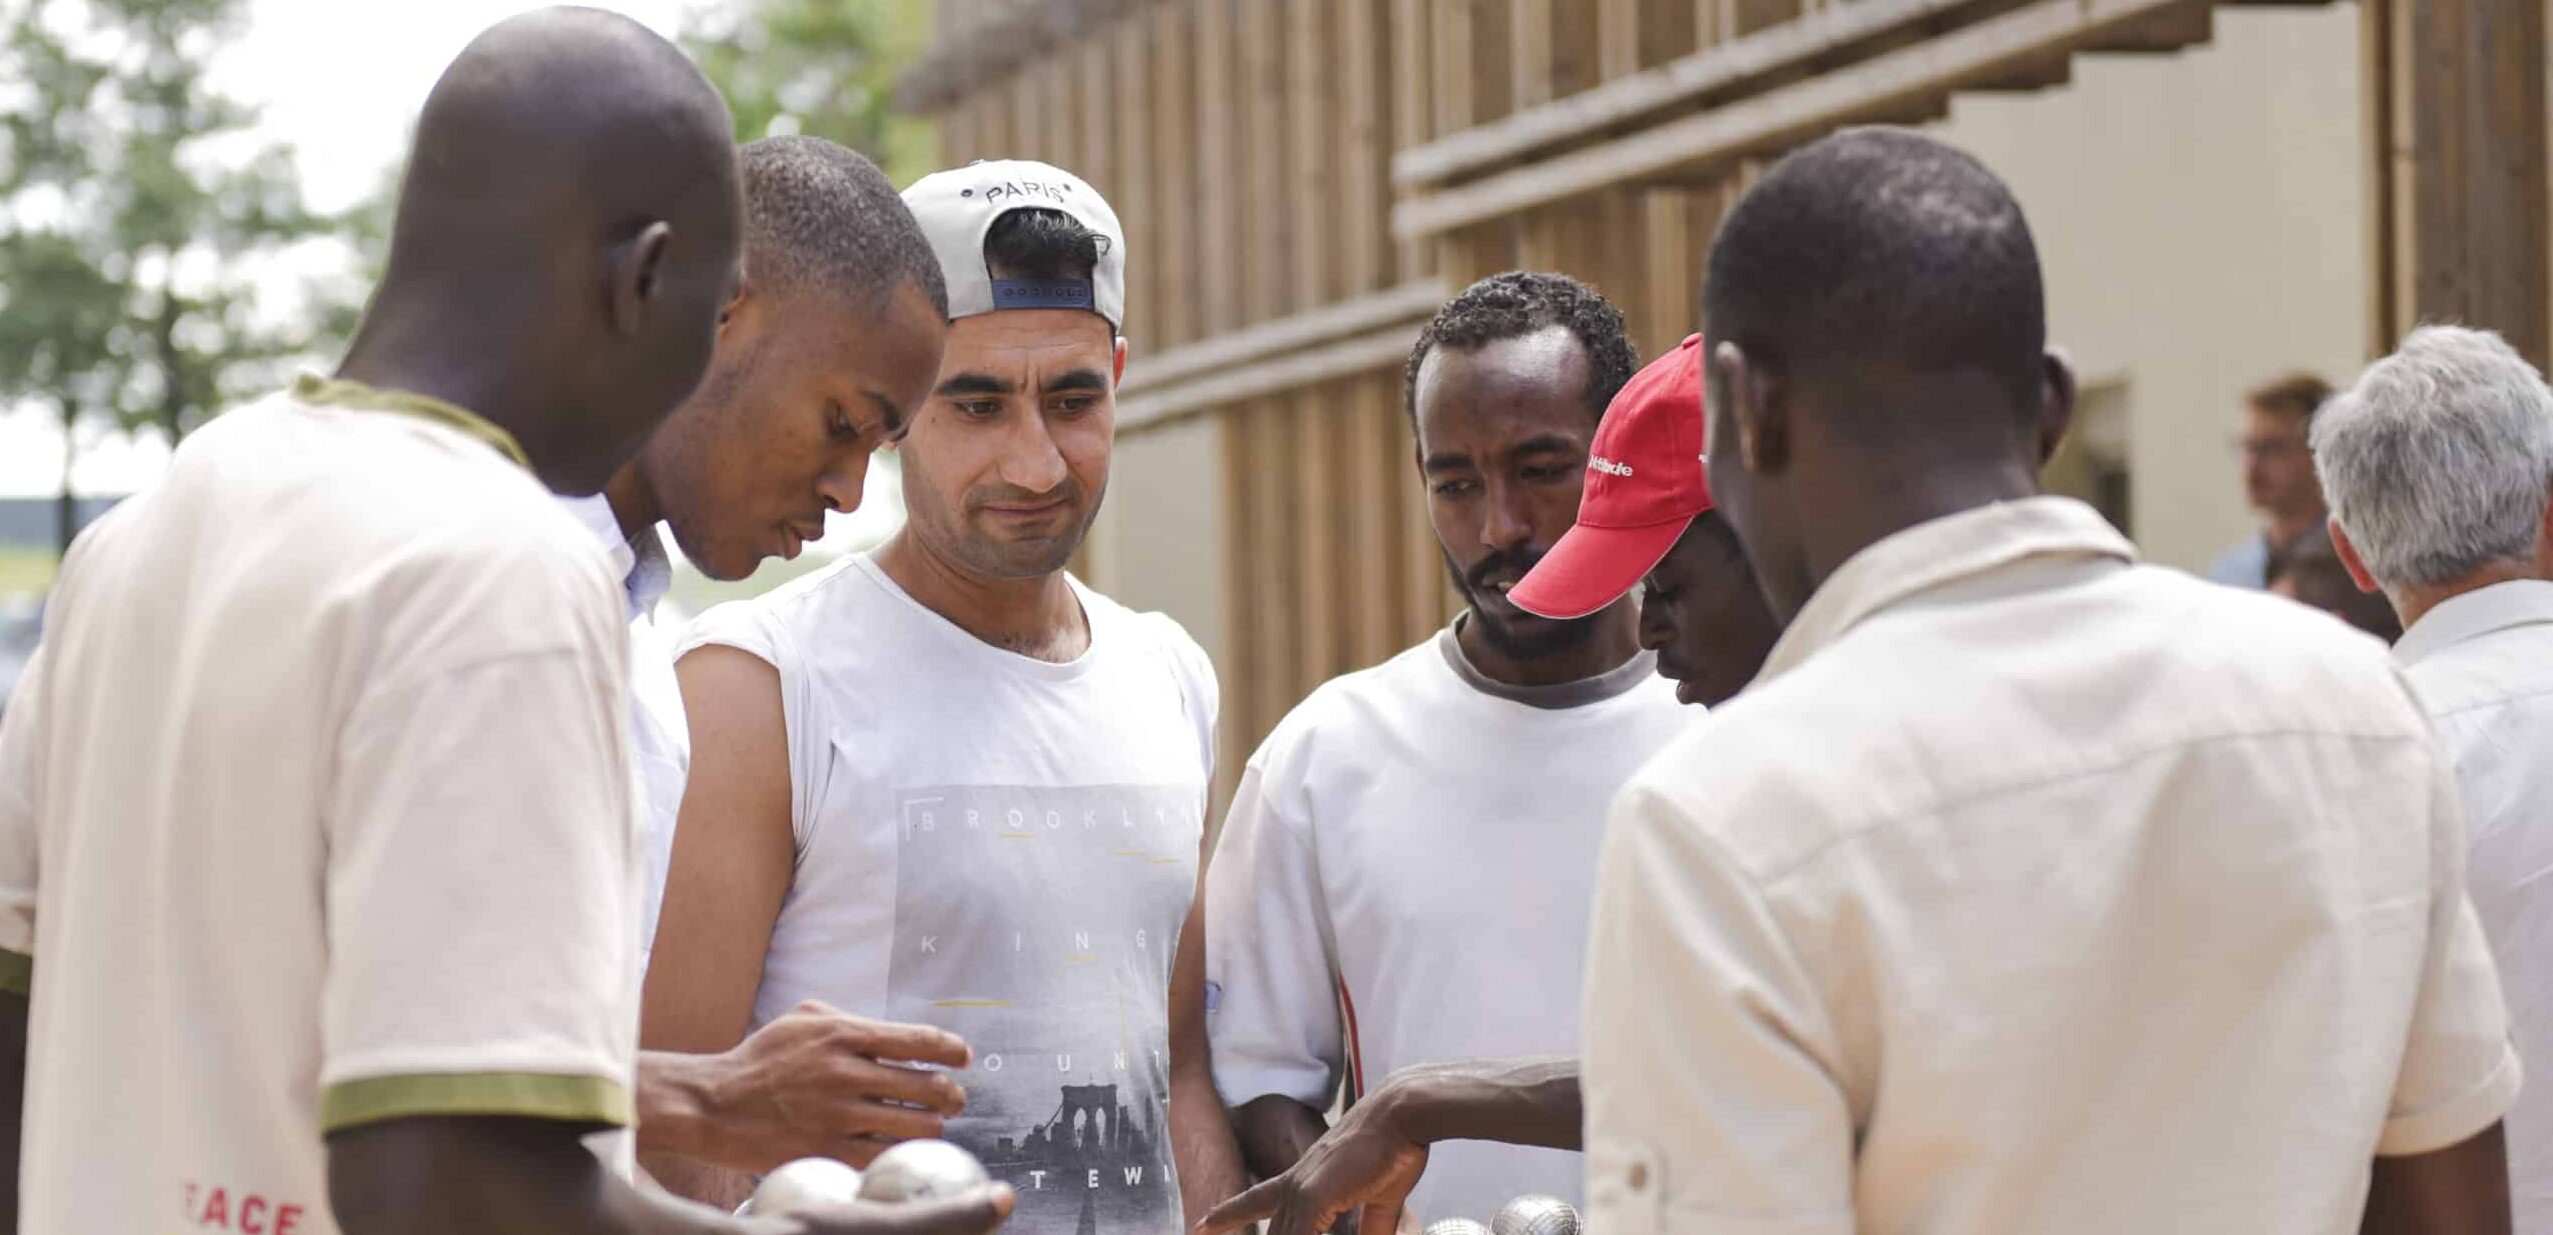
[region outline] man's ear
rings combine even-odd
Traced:
[[[611,246],[607,262],[607,293],[613,327],[618,332],[630,336],[640,332],[646,312],[659,293],[662,270],[674,233],[670,223],[657,219],[630,238]]]
[[[2539,577],[2553,580],[2553,494],[2548,494],[2547,508],[2540,525],[2535,557]]]
[[[1714,346],[1711,359],[1719,389],[1727,392],[1730,400],[1729,421],[1737,435],[1737,458],[1749,472],[1778,473],[1788,465],[1789,393],[1787,381],[1751,356],[1735,342],[1722,342]]]
[[[1112,386],[1121,385],[1129,352],[1125,336],[1119,335],[1114,344]]]
[[[2338,557],[2352,581],[2364,593],[2378,593],[2382,589],[2365,565],[2361,555],[2336,516],[2327,519],[2327,528]]]
[[[757,289],[748,275],[739,281],[736,291],[721,309],[717,321],[717,334],[720,341],[725,341],[729,330],[742,319],[750,316],[759,309]]]
[[[2078,380],[2070,362],[2061,352],[2051,349],[2042,356],[2043,374],[2038,430],[2038,465],[2043,468],[2062,443],[2071,426],[2079,395]]]

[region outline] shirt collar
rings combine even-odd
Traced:
[[[2137,561],[2136,548],[2088,506],[2071,498],[2040,496],[1989,505],[1930,520],[1889,535],[1855,553],[1818,588],[1781,636],[1757,680],[1760,685],[1794,668],[1868,618],[1926,591],[1990,573],[2032,558],[2112,558],[2124,563]]]
[[[299,375],[292,390],[295,397],[308,404],[395,413],[441,424],[486,444],[528,471],[532,463],[516,439],[504,429],[463,407],[411,392],[376,389],[348,379],[323,377],[307,372]]]
[[[2398,641],[2393,652],[2398,663],[2408,667],[2453,646],[2520,625],[2553,622],[2553,582],[2538,580],[2509,580],[2455,596],[2432,607]]]
[[[1638,687],[1656,672],[1656,654],[1644,648],[1620,666],[1586,679],[1540,686],[1519,686],[1495,681],[1474,665],[1460,645],[1459,632],[1472,615],[1468,608],[1439,633],[1436,641],[1449,667],[1460,681],[1482,694],[1544,710],[1565,710],[1610,700]]]
[[[634,537],[625,535],[605,496],[598,494],[586,497],[562,498],[562,503],[601,544],[612,567],[622,583],[631,620],[648,614],[669,589],[671,578],[670,557],[654,527],[644,529]]]

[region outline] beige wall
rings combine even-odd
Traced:
[[[1229,554],[1222,493],[1222,428],[1218,418],[1198,417],[1118,439],[1110,488],[1092,538],[1093,586],[1135,609],[1164,611],[1178,620],[1219,665],[1223,666]]]
[[[2013,184],[2030,216],[2049,282],[2052,339],[2072,352],[2089,382],[2118,382],[2126,408],[2132,532],[2153,559],[2195,569],[2248,528],[2232,446],[2242,390],[2280,372],[2303,366],[2344,384],[2363,362],[2368,294],[2357,7],[2343,4],[2325,8],[2217,10],[2214,43],[2169,57],[2079,56],[2071,85],[2031,95],[1962,97],[1934,132],[1981,156]]]

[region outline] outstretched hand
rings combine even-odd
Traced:
[[[1393,1128],[1385,1103],[1368,1100],[1350,1109],[1339,1123],[1308,1148],[1292,1168],[1249,1189],[1213,1209],[1196,1227],[1196,1235],[1219,1235],[1257,1221],[1269,1220],[1267,1235],[1314,1235],[1331,1229],[1344,1215],[1358,1211],[1357,1229],[1369,1235],[1394,1235],[1401,1228],[1405,1200],[1423,1174],[1428,1160],[1428,1148]]]

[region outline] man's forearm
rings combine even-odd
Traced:
[[[1231,1110],[1231,1126],[1248,1172],[1257,1179],[1272,1178],[1290,1169],[1329,1128],[1322,1116],[1304,1104],[1280,1095],[1264,1095]]]
[[[715,1057],[642,1050],[637,1070],[638,1150],[642,1168],[668,1193],[729,1210],[751,1193],[754,1176],[715,1162]]]
[[[1212,1208],[1240,1192],[1249,1182],[1229,1117],[1212,1082],[1210,1067],[1193,1065],[1181,1066],[1174,1060],[1169,1117],[1175,1159],[1188,1223],[1193,1224]]]
[[[710,1091],[712,1076],[703,1056],[663,1051],[639,1052],[635,1103],[638,1117],[638,1146],[643,1156],[702,1157],[709,1143],[708,1114],[714,1107],[714,1097]]]
[[[1571,1150],[1582,1148],[1583,1118],[1578,1059],[1564,1056],[1538,1056],[1418,1066],[1397,1073],[1365,1100],[1382,1104],[1379,1114],[1411,1142],[1424,1145],[1451,1140],[1478,1140]]]

